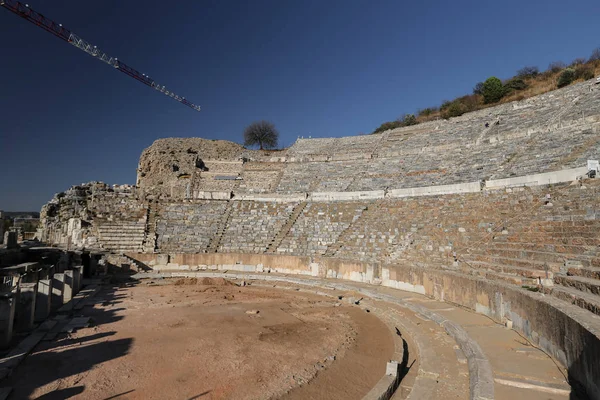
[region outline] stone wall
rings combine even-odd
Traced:
[[[74,186],[64,192],[56,194],[52,200],[42,208],[40,219],[40,229],[39,236],[41,240],[50,244],[73,248],[80,248],[84,247],[117,251],[129,251],[140,250],[146,229],[147,205],[137,195],[135,188],[126,185],[110,187],[102,182],[93,182],[85,184]]]

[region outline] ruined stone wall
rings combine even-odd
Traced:
[[[138,197],[134,188],[126,185],[110,187],[102,182],[92,182],[87,184],[77,185],[72,187],[66,191],[56,194],[50,202],[43,206],[40,216],[40,228],[38,234],[41,240],[49,244],[78,248],[84,247],[117,251],[130,251],[139,248],[144,237],[145,223],[147,216],[147,206]]]
[[[156,140],[152,145],[144,150],[140,158],[137,174],[137,185],[142,193],[177,199],[192,198],[193,191],[232,191],[236,184],[236,180],[220,180],[219,177],[235,178],[242,174],[244,163],[254,160],[264,161],[268,162],[272,158],[286,152],[249,150],[236,143],[220,140],[210,140],[199,138],[171,138]]]

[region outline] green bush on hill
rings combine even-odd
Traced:
[[[575,81],[576,75],[575,70],[571,68],[568,68],[561,72],[561,73],[558,79],[557,85],[558,89],[568,85],[573,82],[574,79]]]
[[[493,76],[482,82],[478,82],[473,89],[473,94],[443,101],[440,107],[428,107],[417,111],[417,115],[405,114],[394,121],[389,121],[380,125],[373,133],[377,133],[392,129],[416,124],[441,118],[446,119],[459,116],[465,113],[491,106],[499,102],[518,101],[550,91],[556,85],[561,88],[579,80],[589,80],[596,76],[600,67],[600,46],[592,51],[589,59],[577,58],[570,63],[568,68],[563,61],[557,61],[550,63],[547,70],[541,73],[537,66],[526,66],[518,70],[514,76],[503,81]]]
[[[482,90],[482,94],[484,98],[484,102],[487,104],[498,102],[506,93],[504,86],[499,78],[495,77],[489,77],[483,84]]]

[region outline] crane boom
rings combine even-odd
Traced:
[[[152,88],[197,111],[200,111],[200,107],[192,103],[183,97],[177,95],[159,84],[147,75],[143,74],[119,60],[108,55],[99,49],[83,39],[68,29],[32,9],[26,4],[13,0],[0,0],[0,6],[1,6],[63,40],[104,62],[131,77]]]

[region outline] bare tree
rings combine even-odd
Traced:
[[[261,120],[250,124],[244,131],[244,144],[247,146],[259,145],[261,151],[265,148],[270,149],[277,147],[279,134],[273,123],[263,120]]]
[[[593,50],[591,55],[589,59],[589,61],[595,61],[600,60],[600,47]]]
[[[567,67],[566,66],[562,61],[556,61],[549,64],[548,71],[555,73],[560,71]]]
[[[524,78],[535,77],[539,74],[539,70],[538,67],[534,66],[526,66],[517,71],[517,77]]]

